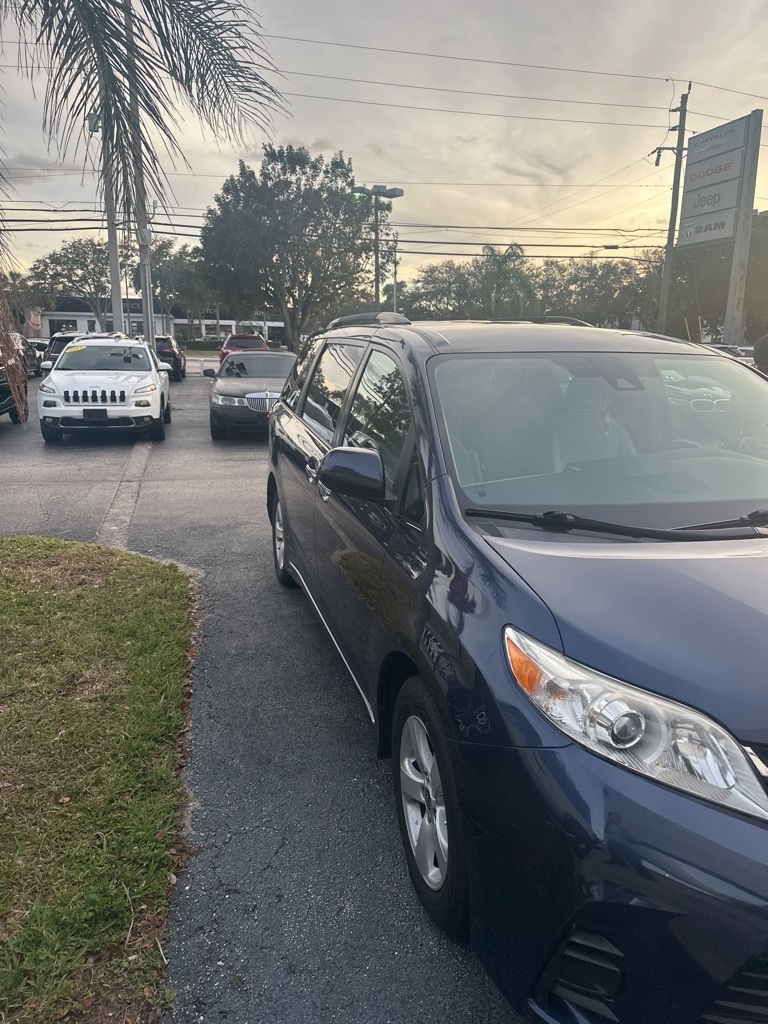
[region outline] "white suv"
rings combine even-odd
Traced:
[[[154,441],[165,439],[165,425],[171,421],[169,365],[158,361],[155,352],[145,343],[131,340],[122,335],[89,335],[69,343],[53,366],[49,360],[41,366],[49,372],[38,388],[38,406],[42,435],[46,442],[60,442],[64,433],[106,428],[144,432]]]

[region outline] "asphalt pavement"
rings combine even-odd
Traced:
[[[174,560],[200,572],[200,623],[186,781],[191,800],[188,841],[194,853],[172,896],[168,938],[169,984],[178,994],[166,1024],[404,1024],[413,1020],[423,1024],[519,1024],[520,1018],[510,1009],[471,952],[453,945],[427,920],[410,887],[396,823],[389,763],[377,761],[370,722],[355,688],[324,629],[301,592],[283,589],[273,576],[270,528],[265,506],[268,457],[265,439],[243,437],[213,443],[208,432],[207,387],[195,360],[185,381],[171,386],[173,419],[163,443],[100,436],[70,437],[57,447],[42,444],[35,406],[36,381],[30,381],[31,421],[25,430],[0,416],[0,530],[4,534],[39,534],[118,545],[140,553]]]

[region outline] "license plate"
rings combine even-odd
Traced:
[[[84,420],[106,422],[108,419],[107,409],[83,409],[83,416]]]

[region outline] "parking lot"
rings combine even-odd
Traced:
[[[273,575],[270,530],[265,508],[267,453],[266,439],[244,437],[213,443],[208,431],[207,382],[192,364],[186,381],[172,385],[173,420],[164,443],[101,436],[67,437],[62,445],[45,446],[40,435],[35,403],[36,381],[30,381],[30,422],[25,430],[0,418],[0,523],[3,534],[39,534],[118,545],[151,556],[172,559],[200,572],[200,628],[189,741],[190,844],[195,852],[172,900],[168,945],[169,985],[178,992],[170,1021],[257,1024],[404,1022],[518,1022],[472,954],[452,945],[428,922],[409,886],[394,814],[389,765],[376,760],[369,718],[333,646],[301,593],[280,587]]]

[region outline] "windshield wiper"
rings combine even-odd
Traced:
[[[496,518],[508,521],[527,523],[548,530],[566,532],[574,529],[630,537],[665,540],[703,540],[702,533],[711,528],[711,525],[664,529],[629,525],[587,518],[567,512],[552,510],[541,513],[523,513],[503,510],[469,507],[464,510],[464,515],[475,518]],[[759,525],[753,521],[735,520],[714,528],[740,527]],[[766,522],[768,524],[768,512],[765,512]]]
[[[704,530],[733,529],[747,527],[761,527],[768,526],[768,510],[764,509],[760,509],[751,512],[735,519],[725,520],[708,523],[691,525],[679,528],[681,530]]]

